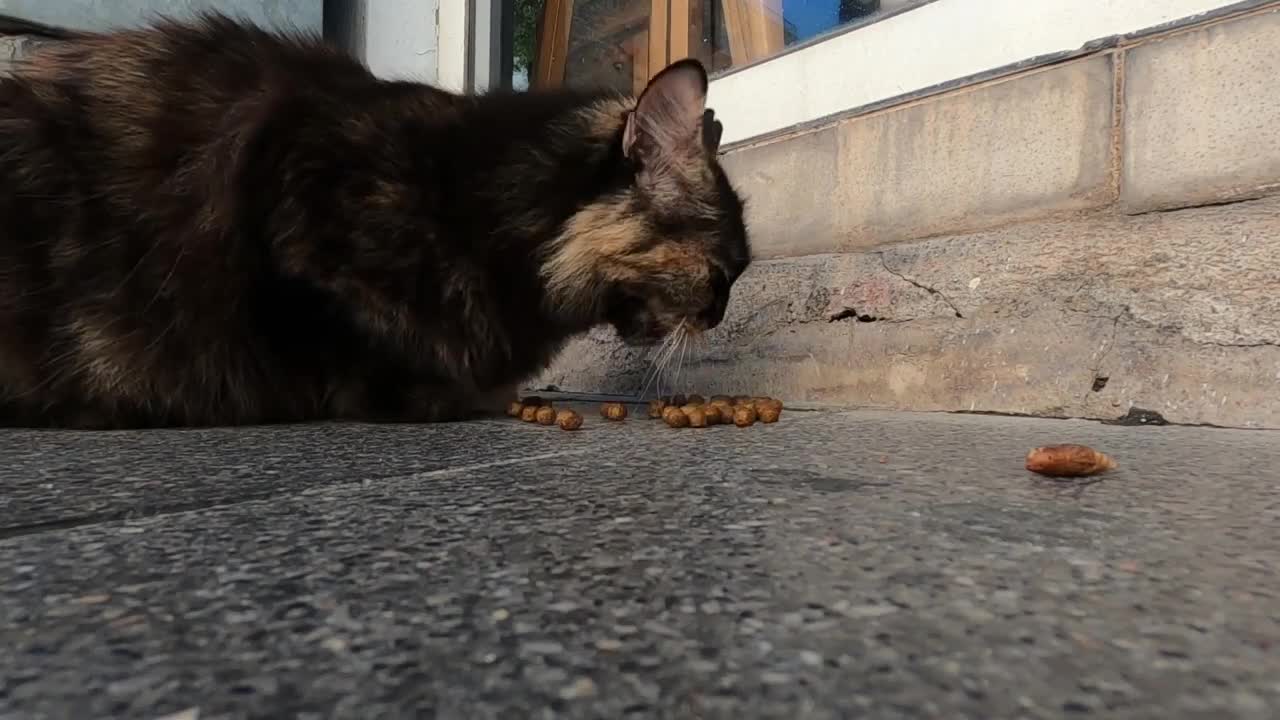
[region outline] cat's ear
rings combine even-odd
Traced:
[[[702,128],[708,85],[707,74],[701,63],[691,58],[673,63],[655,76],[642,93],[633,112],[628,115],[623,137],[623,151],[626,157],[643,159],[647,155],[659,155],[682,152],[692,144],[702,141]]]

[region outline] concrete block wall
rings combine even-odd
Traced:
[[[1087,55],[730,149],[723,162],[747,198],[756,261],[737,287],[724,325],[690,344],[684,356],[680,385],[708,392],[767,393],[798,403],[941,411],[977,411],[1115,419],[1137,410],[1156,412],[1169,422],[1280,428],[1280,9],[1272,6],[1159,35],[1125,40]],[[533,386],[632,395],[641,389],[653,355],[626,348],[603,329],[573,343]]]

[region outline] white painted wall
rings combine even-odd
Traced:
[[[364,33],[363,40],[364,59],[374,73],[382,77],[433,83],[437,80],[440,62],[437,40],[437,10],[440,0],[351,0],[355,5],[363,6]],[[442,0],[446,3],[459,3],[463,0]]]
[[[709,103],[725,123],[723,143],[736,142],[1038,56],[1077,49],[1090,41],[1140,30],[1233,5],[1235,0],[938,0],[933,3],[719,78],[711,83]]]

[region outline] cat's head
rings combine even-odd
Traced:
[[[751,261],[742,202],[716,159],[722,128],[706,105],[708,78],[701,64],[693,60],[676,62],[654,77],[639,98],[624,104],[604,104],[596,108],[602,133],[614,144],[611,154],[621,165],[620,182],[582,206],[566,222],[543,269],[551,292],[565,302],[589,309],[593,320],[613,325],[622,338],[633,345],[656,341],[682,325],[693,332],[715,328],[723,319],[732,286]]]

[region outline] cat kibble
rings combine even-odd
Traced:
[[[673,428],[684,428],[689,426],[689,417],[678,407],[668,406],[663,412],[662,418],[667,425]]]
[[[753,398],[752,405],[754,406],[758,413],[767,408],[774,408],[780,412],[783,406],[781,401],[773,398],[762,397],[760,398]]]
[[[708,426],[723,424],[725,415],[718,404],[711,403],[701,406],[707,418]]]
[[[704,428],[708,427],[708,420],[707,415],[702,406],[698,405],[690,405],[681,409],[683,413],[688,419],[688,426],[694,428]]]
[[[654,399],[649,402],[648,407],[648,416],[652,419],[661,419],[663,412],[667,406],[663,399]]]
[[[781,404],[767,404],[757,410],[758,418],[760,422],[768,424],[775,423],[780,419],[781,409]]]
[[[755,423],[758,416],[754,406],[747,404],[736,406],[733,416],[733,421],[736,426],[741,427],[749,427]]]
[[[1064,444],[1034,448],[1026,457],[1025,466],[1027,470],[1051,477],[1082,477],[1101,473],[1115,468],[1116,464],[1112,458],[1087,446],[1072,444]]]
[[[523,403],[517,400],[511,402],[506,409],[506,414],[511,417],[515,418],[519,418],[524,407]]]
[[[537,419],[537,413],[540,408],[538,406],[526,405],[521,408],[520,419],[525,422],[534,423]]]
[[[613,421],[623,421],[627,416],[627,408],[623,403],[611,402],[609,403],[604,403],[601,408],[602,415],[607,419]]]
[[[538,424],[546,426],[550,426],[556,424],[557,418],[557,414],[554,408],[550,406],[543,406],[538,408],[535,413],[535,419]]]
[[[580,429],[583,423],[583,417],[573,410],[565,409],[558,412],[555,416],[555,422],[562,430],[569,431],[574,431]]]

